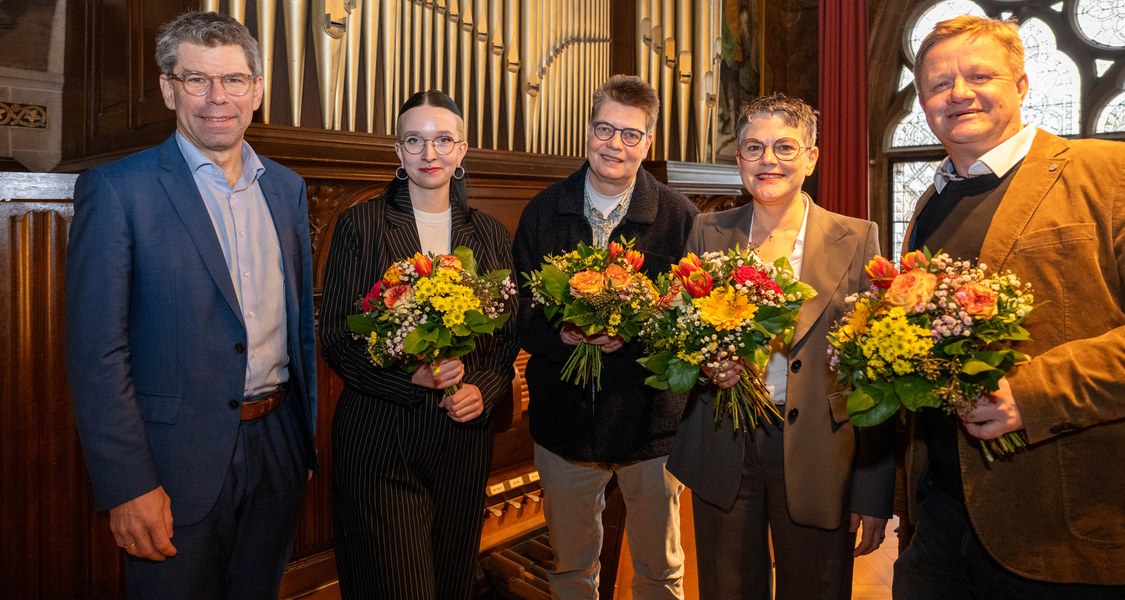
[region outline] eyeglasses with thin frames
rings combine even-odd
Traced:
[[[645,138],[646,132],[632,128],[618,128],[609,123],[600,121],[591,122],[591,130],[594,136],[601,141],[610,141],[618,131],[621,135],[621,140],[624,145],[632,147],[637,145]]]
[[[243,96],[249,92],[257,78],[251,74],[237,73],[230,73],[222,75],[211,75],[194,71],[186,71],[180,74],[168,73],[164,75],[169,79],[179,81],[183,87],[185,92],[194,96],[204,96],[210,92],[214,81],[218,80],[227,94],[234,96]]]
[[[772,146],[768,146],[759,140],[751,138],[745,140],[738,146],[737,151],[742,160],[756,161],[762,158],[767,148],[770,148],[777,159],[783,161],[791,161],[796,159],[802,151],[808,148],[793,138],[782,138],[774,142]]]
[[[416,155],[422,153],[425,149],[427,143],[432,144],[436,153],[443,155],[449,155],[458,144],[464,140],[457,140],[451,136],[447,135],[443,135],[432,138],[424,138],[420,136],[413,135],[409,135],[398,142],[403,149],[410,154]]]

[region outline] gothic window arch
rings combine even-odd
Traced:
[[[899,116],[891,120],[883,135],[883,155],[888,162],[891,253],[898,252],[915,203],[932,181],[934,169],[945,153],[927,126],[914,89],[911,71],[917,46],[936,22],[966,13],[1002,18],[1014,17],[1020,23],[1020,35],[1024,43],[1030,88],[1022,113],[1023,121],[1065,137],[1100,137],[1125,140],[1125,29],[1125,0],[1064,0],[1052,3],[1041,0],[926,0],[917,2],[903,34],[900,72],[896,74],[896,106],[901,107]]]

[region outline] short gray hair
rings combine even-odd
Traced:
[[[155,57],[159,70],[165,74],[172,74],[177,64],[179,47],[183,43],[189,43],[208,48],[231,45],[240,46],[244,51],[249,69],[254,76],[262,76],[262,61],[258,43],[246,27],[232,17],[212,12],[202,12],[196,11],[183,14],[162,26],[157,36]]]

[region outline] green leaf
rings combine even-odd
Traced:
[[[637,359],[637,362],[650,371],[654,373],[661,374],[666,373],[668,369],[668,363],[674,356],[673,352],[669,351],[663,351],[655,354]]]
[[[917,411],[919,407],[930,406],[936,407],[940,405],[940,400],[934,392],[936,387],[934,383],[919,377],[905,376],[894,379],[893,389],[899,403],[910,411]]]
[[[465,246],[459,246],[452,250],[453,255],[458,257],[461,261],[463,270],[475,275],[477,272],[477,264],[472,249]]]
[[[677,393],[685,393],[690,391],[695,385],[698,379],[699,372],[699,368],[684,361],[678,359],[674,359],[668,362],[668,378],[669,384],[672,390]]]
[[[367,336],[376,330],[375,326],[372,318],[366,315],[361,314],[347,315],[347,325],[350,331],[360,335]]]
[[[878,383],[855,390],[848,396],[848,407],[849,417],[853,425],[860,427],[871,427],[882,423],[898,412],[901,405],[890,384]],[[856,394],[861,394],[861,398],[855,399]]]
[[[658,390],[666,390],[670,388],[667,380],[663,375],[650,375],[645,379],[644,383],[648,386]]]
[[[971,376],[980,374],[989,371],[993,371],[998,370],[994,366],[981,360],[969,359],[962,364],[961,372]]]

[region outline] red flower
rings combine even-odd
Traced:
[[[700,259],[693,253],[689,253],[686,257],[682,258],[678,264],[672,266],[673,273],[680,279],[684,287],[693,298],[700,298],[709,294],[713,285],[713,278],[702,266]]]
[[[368,313],[372,311],[375,304],[379,302],[381,295],[381,289],[383,285],[383,281],[381,280],[375,283],[367,295],[363,299],[361,308],[364,313]]]
[[[422,277],[427,277],[433,272],[433,260],[429,257],[417,252],[410,260],[410,261],[416,273]]]
[[[883,289],[889,288],[897,275],[898,277],[899,271],[891,261],[882,256],[875,256],[865,267],[865,272],[876,287]]]
[[[774,292],[779,294],[783,293],[781,287],[763,270],[748,265],[744,265],[735,269],[732,275],[733,280],[739,285],[752,286],[761,290]]]

